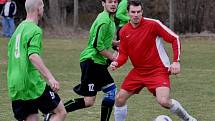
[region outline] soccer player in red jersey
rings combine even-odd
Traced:
[[[130,22],[125,25],[120,31],[120,40],[119,55],[117,60],[111,63],[110,67],[114,70],[119,67],[123,65],[127,61],[128,57],[130,58],[133,68],[126,77],[123,83],[122,83],[120,91],[117,93],[115,103],[115,121],[125,121],[127,113],[127,107],[126,102],[132,95],[140,92],[142,88],[146,87],[156,98],[157,102],[163,107],[169,109],[174,114],[175,114],[185,121],[198,121],[186,112],[187,111],[181,106],[179,102],[175,100],[170,98],[170,83],[169,74],[178,74],[180,71],[180,65],[179,60],[181,45],[179,40],[179,36],[177,35],[164,25],[158,20],[151,19],[142,17],[143,13],[143,8],[140,0],[130,0],[127,7],[130,18]],[[173,54],[173,62],[171,65],[169,59],[162,43],[162,40],[172,44]]]

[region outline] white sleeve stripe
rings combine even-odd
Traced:
[[[157,22],[160,26],[161,25],[162,28],[170,34],[176,38],[178,47],[178,56],[177,60],[179,61],[180,60],[179,56],[180,58],[180,49],[181,49],[180,45],[179,36],[176,34],[171,30],[160,22],[159,20],[149,18],[145,18],[143,19],[150,20]]]
[[[168,68],[170,67],[170,63],[169,58],[165,49],[164,50],[163,39],[161,37],[157,37],[156,40],[156,45],[159,56],[164,66]]]

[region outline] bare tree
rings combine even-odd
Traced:
[[[78,16],[79,18],[78,11],[78,0],[74,0],[74,18],[73,23],[74,31],[78,26]]]
[[[144,16],[152,18],[161,20],[165,25],[167,21],[171,28],[180,33],[210,31],[215,32],[215,19],[214,15],[215,11],[215,0],[142,0],[144,5]],[[71,27],[75,29],[79,27],[86,29],[89,29],[92,23],[95,19],[98,14],[103,10],[100,0],[43,0],[45,5],[44,16],[42,21],[40,22],[43,27],[52,28],[49,30],[55,30],[58,32],[65,32],[60,30],[66,28],[65,33]],[[26,14],[24,4],[26,0],[14,0],[17,4],[18,11],[15,17],[16,25],[20,22],[25,19]]]
[[[50,16],[49,22],[53,23],[52,24],[52,26],[59,26],[57,25],[61,24],[60,19],[61,18],[60,11],[59,1],[57,0],[49,0],[49,18]]]
[[[174,30],[174,6],[173,8],[174,3],[173,5],[174,1],[173,0],[169,0],[169,25],[170,29]]]

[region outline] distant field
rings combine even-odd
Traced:
[[[181,56],[182,74],[175,76],[171,76],[172,84],[172,97],[180,101],[185,108],[200,121],[215,121],[215,38],[196,38],[182,38],[182,58]],[[72,87],[79,83],[80,78],[79,59],[79,55],[81,51],[86,45],[87,41],[82,39],[65,39],[44,39],[44,49],[43,58],[45,63],[48,67],[54,74],[57,79],[60,80],[61,85],[61,89],[59,93],[61,97],[64,101],[68,100],[71,98],[80,97],[72,91]],[[136,95],[128,101],[128,114],[127,121],[150,121],[157,116],[163,114],[170,116],[174,121],[180,121],[179,118],[173,115],[167,110],[162,108],[155,102],[154,98],[148,91],[144,89],[139,95]],[[6,54],[7,53],[6,49],[8,40],[4,38],[0,38],[0,121],[14,121],[13,114],[11,108],[11,104],[7,94],[6,67],[7,63]],[[94,107],[82,110],[76,111],[72,113],[68,114],[67,121],[100,121],[100,104],[102,96],[102,93],[99,93]],[[128,71],[131,67],[129,63],[125,66],[114,72],[111,72],[118,86],[119,86],[124,77]],[[110,120],[113,121],[113,114]],[[168,45],[167,48],[171,48]]]

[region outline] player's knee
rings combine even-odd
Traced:
[[[92,97],[88,98],[84,98],[85,103],[85,107],[89,107],[93,106],[95,101],[95,97]]]
[[[86,101],[85,104],[86,107],[92,107],[94,105],[94,101]]]
[[[67,114],[66,110],[63,110],[59,112],[59,116],[60,114],[62,118],[65,119]]]
[[[119,92],[116,96],[115,105],[118,107],[124,106],[126,103],[126,98],[120,93]]]
[[[66,117],[67,113],[67,112],[62,103],[60,103],[57,110],[54,111],[55,115],[57,115],[57,116],[62,118],[63,119]]]
[[[165,108],[169,108],[170,106],[170,100],[168,98],[162,97],[161,98],[157,98],[158,103],[163,107]]]

